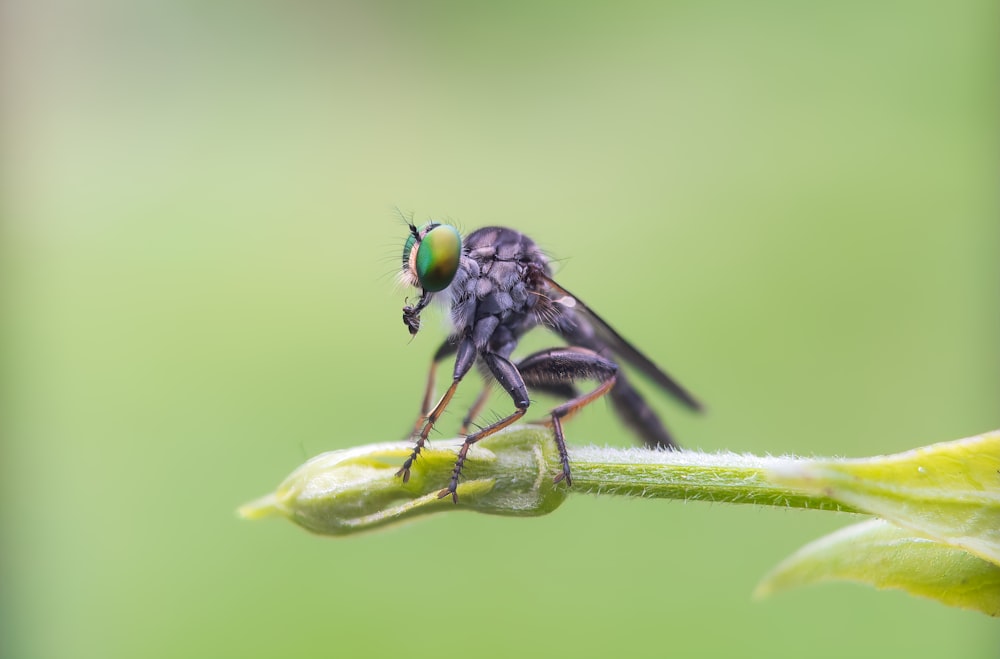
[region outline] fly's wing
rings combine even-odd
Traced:
[[[682,386],[626,340],[600,316],[575,295],[547,276],[543,275],[546,284],[563,297],[551,299],[553,303],[573,309],[577,322],[587,322],[591,327],[595,338],[689,408],[698,411],[702,410],[702,404]],[[566,336],[569,340],[577,337]]]

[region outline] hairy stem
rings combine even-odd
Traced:
[[[767,470],[779,466],[789,466],[804,459],[789,457],[776,458],[728,453],[675,452],[593,447],[571,449],[570,458],[573,469],[573,492],[672,499],[695,500],[854,512],[858,510],[822,495],[805,493],[799,490],[776,484],[766,477]]]

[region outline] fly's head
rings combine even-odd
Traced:
[[[419,228],[412,224],[409,225],[410,233],[404,246],[400,279],[405,284],[421,289],[421,297],[416,305],[406,305],[403,309],[403,321],[412,337],[419,331],[421,311],[427,306],[433,294],[447,288],[454,278],[460,263],[462,251],[462,239],[456,228],[450,225],[431,222]]]

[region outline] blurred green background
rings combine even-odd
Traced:
[[[737,507],[575,497],[550,517],[525,520],[454,514],[359,538],[316,538],[283,521],[245,522],[235,507],[270,490],[305,458],[326,450],[401,437],[412,422],[430,356],[444,334],[432,315],[412,343],[399,318],[405,293],[392,285],[406,231],[393,207],[472,228],[498,222],[524,230],[559,259],[558,277],[708,403],[709,413],[694,417],[654,393],[653,401],[687,448],[857,456],[897,451],[1000,427],[1000,280],[997,193],[997,8],[995,2],[711,2],[613,3],[21,2],[3,9],[3,343],[0,655],[14,657],[540,656],[989,657],[1000,651],[995,621],[930,602],[844,583],[810,588],[755,603],[749,593],[766,571],[802,544],[851,522],[846,516]],[[570,442],[630,445],[631,438],[600,403],[568,426]],[[451,436],[461,415],[454,411],[441,428]],[[510,410],[498,395],[489,410]]]

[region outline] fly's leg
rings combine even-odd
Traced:
[[[491,391],[489,383],[485,383],[483,388],[466,415],[463,419],[462,424],[459,430],[459,435],[466,435],[469,427],[472,423],[479,415],[489,398]]]
[[[553,396],[557,398],[568,399],[574,398],[578,395],[576,390],[571,383],[564,382],[556,384],[543,384],[533,383],[532,387],[539,392]],[[492,390],[489,383],[487,382],[463,421],[460,429],[459,434],[466,434],[470,425],[479,415],[490,396]]]
[[[457,488],[460,475],[470,447],[482,439],[491,435],[515,422],[525,414],[530,404],[528,393],[524,380],[515,365],[497,353],[483,352],[481,357],[491,373],[512,398],[516,409],[513,413],[467,436],[458,454],[449,486],[438,493],[438,498],[452,497],[453,502],[458,503]]]
[[[562,428],[562,420],[570,418],[582,408],[606,394],[614,387],[617,377],[618,368],[615,363],[590,350],[576,347],[568,347],[546,350],[529,356],[519,362],[518,367],[526,383],[544,390],[555,391],[580,379],[596,380],[600,384],[592,391],[575,397],[551,410],[550,419],[562,466],[562,473],[553,478],[555,483],[565,479],[568,485],[572,484],[568,455]]]
[[[471,339],[467,337],[458,342],[456,360],[454,370],[453,382],[432,410],[428,413],[418,436],[413,450],[396,474],[402,477],[404,483],[408,481],[412,465],[419,455],[433,427],[445,410],[463,377],[468,373],[476,359],[476,349]]]
[[[421,430],[431,411],[437,372],[438,360],[433,360],[430,366],[420,408],[420,411],[413,425],[413,429],[408,436],[415,436]]]
[[[421,430],[431,412],[438,365],[442,361],[456,352],[458,348],[458,341],[454,341],[450,339],[444,342],[438,349],[435,354],[429,369],[427,380],[419,414],[409,435],[411,437],[416,436]]]
[[[562,419],[567,419],[585,406],[606,394],[614,385],[616,375],[610,374],[608,380],[603,382],[591,392],[574,399],[555,408],[551,412],[551,420],[562,466],[562,472],[552,479],[557,483],[565,479],[568,486],[572,484],[571,474],[567,450],[561,423]]]
[[[408,482],[412,465],[419,456],[433,426],[440,417],[453,396],[460,382],[460,378],[456,378],[434,408],[423,421],[423,425],[418,436],[414,447],[410,455],[404,462],[400,469],[396,472],[395,476],[401,476],[404,483]]]

